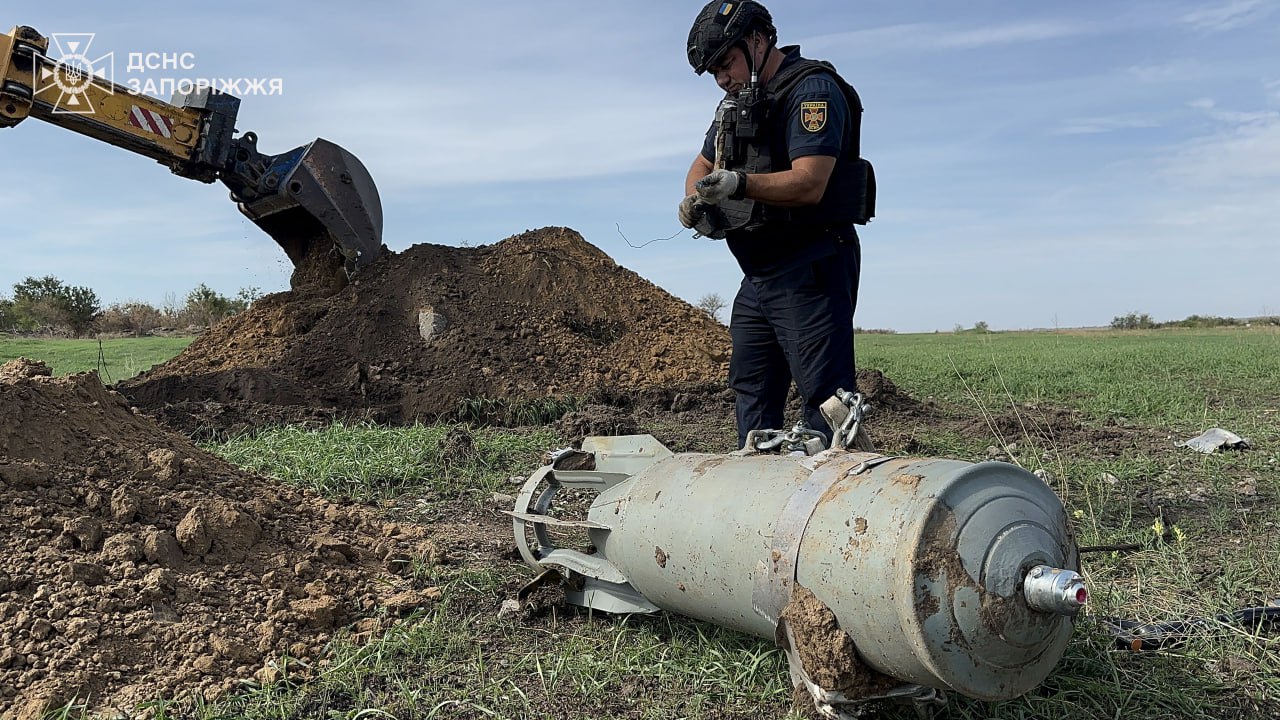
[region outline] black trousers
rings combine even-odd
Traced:
[[[748,431],[755,429],[788,429],[791,425],[784,416],[787,393],[793,379],[804,402],[803,417],[809,427],[831,435],[831,430],[819,412],[819,406],[839,389],[856,390],[853,339],[853,323],[860,269],[860,248],[856,233],[850,231],[837,247],[836,254],[766,277],[745,276],[732,306],[730,329],[733,347],[728,382],[736,394],[736,418],[739,447],[744,445]]]

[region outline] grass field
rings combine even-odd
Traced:
[[[161,337],[107,339],[101,341],[90,339],[44,339],[10,336],[0,333],[0,364],[21,357],[43,361],[51,367],[55,375],[63,375],[97,369],[105,384],[134,376],[156,364],[162,363],[180,353],[194,339],[190,337],[171,338]]]
[[[989,704],[952,696],[947,718],[1268,718],[1280,716],[1280,638],[1223,622],[1207,621],[1176,647],[1147,654],[1120,650],[1098,618],[1110,616],[1149,622],[1214,615],[1280,597],[1280,336],[1275,329],[1226,329],[858,336],[859,365],[880,369],[911,397],[931,400],[947,423],[914,420],[894,429],[911,436],[914,453],[983,461],[995,445],[1029,469],[1047,469],[1074,522],[1081,545],[1133,543],[1143,546],[1135,552],[1094,552],[1082,559],[1093,597],[1065,658],[1043,687],[1017,700]],[[249,681],[236,697],[195,708],[195,717],[208,718],[773,718],[786,716],[791,705],[784,660],[769,643],[674,616],[614,618],[573,613],[499,618],[496,611],[531,575],[518,561],[463,549],[455,562],[420,569],[444,590],[442,601],[372,642],[358,646],[338,640],[324,663],[308,669],[287,664],[286,680],[262,687]],[[434,450],[451,427],[389,429],[366,425],[313,431],[285,428],[208,447],[244,467],[325,493],[377,503],[385,512],[443,526],[460,523],[506,533],[492,493],[515,494],[511,478],[537,468],[540,452],[559,444],[549,429],[471,429],[477,452],[464,463],[451,462]],[[1204,456],[1173,444],[1216,425],[1252,439],[1250,450]],[[1015,417],[1029,432],[1009,442],[981,429],[997,417]],[[1069,414],[1071,431],[1047,436],[1031,431],[1052,412]],[[92,358],[77,368],[66,345],[50,349],[58,371],[93,368]],[[53,359],[38,343],[14,354],[10,341],[0,340],[0,354]],[[878,717],[915,718],[909,708],[886,706],[871,711]],[[163,702],[151,711],[171,718]]]
[[[1242,434],[1274,432],[1280,411],[1280,327],[1230,328],[1197,330],[1109,331],[910,335],[864,335],[857,338],[859,366],[877,368],[917,397],[933,396],[959,404],[1051,403],[1080,410],[1097,420],[1120,418],[1183,431],[1203,425],[1225,424],[1242,427]]]

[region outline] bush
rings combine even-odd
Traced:
[[[17,329],[16,326],[17,319],[14,313],[14,305],[12,300],[4,296],[0,296],[0,331],[10,331]]]
[[[145,335],[155,329],[172,323],[173,318],[168,318],[158,309],[146,303],[137,301],[114,304],[108,307],[99,320],[98,326],[101,331],[112,333],[128,333],[138,337]]]
[[[1115,317],[1111,322],[1111,328],[1119,330],[1170,328],[1193,328],[1236,327],[1247,326],[1253,323],[1265,324],[1274,319],[1265,317],[1248,319],[1240,319],[1232,317],[1228,317],[1191,315],[1184,319],[1164,322],[1156,322],[1147,313],[1140,314],[1132,312],[1126,315]]]
[[[1191,315],[1182,320],[1163,323],[1162,326],[1171,327],[1205,328],[1209,327],[1240,326],[1246,323],[1235,318],[1225,317]]]
[[[1119,330],[1148,329],[1152,329],[1158,326],[1147,313],[1139,314],[1132,311],[1126,315],[1114,317],[1111,323],[1111,328]]]
[[[244,311],[262,295],[258,288],[242,288],[234,299],[223,296],[202,283],[188,294],[185,304],[180,314],[189,323],[210,326],[226,318]]]
[[[177,327],[195,325],[208,326],[245,310],[263,294],[257,287],[241,288],[234,298],[223,296],[202,283],[188,294],[182,305],[172,293],[167,294],[162,309],[140,301],[129,301],[113,304],[104,311],[95,292],[87,287],[68,286],[52,275],[39,278],[30,277],[14,285],[12,298],[0,295],[0,331],[21,332],[35,332],[48,334],[82,336],[95,329],[111,333],[126,333],[141,337],[160,327]]]
[[[86,333],[93,328],[95,322],[101,314],[101,308],[95,292],[87,287],[67,287],[64,292],[60,302],[64,320],[74,335],[78,337]]]
[[[100,304],[95,292],[89,288],[68,286],[54,276],[46,276],[42,278],[27,277],[24,281],[13,286],[13,297],[9,313],[12,317],[12,324],[16,329],[33,330],[52,330],[65,329],[78,336],[90,331],[101,312]]]

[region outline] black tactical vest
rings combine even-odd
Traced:
[[[875,183],[872,165],[860,156],[860,122],[863,108],[856,90],[842,79],[829,62],[799,58],[783,67],[765,86],[762,98],[753,102],[745,98],[740,103],[732,150],[727,153],[726,169],[754,173],[769,173],[790,170],[791,163],[786,145],[788,130],[783,126],[788,98],[801,81],[817,72],[827,72],[842,89],[849,109],[849,134],[845,155],[838,159],[821,202],[815,206],[787,208],[750,200],[722,201],[721,207],[732,228],[727,234],[731,241],[742,234],[798,237],[812,232],[854,224],[866,224],[874,215]],[[783,52],[798,52],[798,48],[786,47]]]

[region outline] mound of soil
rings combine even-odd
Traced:
[[[0,718],[32,719],[75,698],[95,709],[126,708],[139,701],[195,692],[213,697],[245,679],[274,677],[270,661],[285,655],[305,661],[317,658],[332,632],[383,607],[402,609],[431,601],[431,594],[404,578],[412,558],[430,554],[420,530],[384,523],[359,507],[343,507],[243,472],[133,412],[121,396],[104,388],[95,373],[53,379],[45,365],[19,359],[0,368],[0,528],[0,712]]]
[[[157,413],[166,405],[197,402],[238,403],[329,408],[395,424],[434,419],[455,414],[462,399],[530,400],[548,397],[583,397],[598,389],[623,394],[654,387],[724,381],[730,344],[725,326],[616,263],[572,230],[548,227],[518,235],[489,246],[466,248],[422,244],[398,254],[388,253],[337,293],[316,291],[305,284],[306,273],[295,273],[294,290],[259,299],[249,310],[214,327],[174,359],[118,386],[140,407]]]

